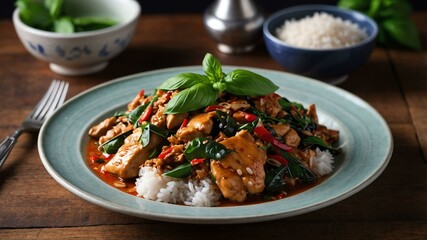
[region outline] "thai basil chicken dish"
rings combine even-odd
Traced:
[[[333,145],[338,141],[339,133],[319,123],[315,105],[304,106],[275,93],[278,88],[272,81],[251,71],[239,69],[224,74],[220,63],[214,56],[207,54],[203,61],[204,74],[190,73],[182,73],[168,79],[153,91],[148,92],[141,90],[122,112],[118,112],[90,128],[88,133],[91,138],[87,147],[87,162],[99,177],[112,186],[128,193],[150,200],[184,205],[210,207],[256,203],[278,199],[300,192],[316,185],[332,172],[335,155],[341,151]]]

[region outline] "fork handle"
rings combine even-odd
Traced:
[[[0,169],[7,158],[21,133],[22,133],[22,131],[21,129],[17,129],[11,136],[6,137],[4,141],[0,144]]]

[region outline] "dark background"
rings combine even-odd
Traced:
[[[142,14],[146,14],[167,13],[171,14],[184,13],[200,13],[204,11],[208,5],[215,1],[213,0],[138,0],[141,6]],[[279,10],[283,8],[295,5],[308,4],[336,4],[337,0],[319,0],[315,1],[303,0],[255,0],[261,9],[268,13],[271,13]],[[1,0],[0,9],[0,19],[4,19],[11,18],[14,7],[14,0]],[[423,9],[427,9],[427,0],[410,0],[415,10]],[[359,0],[363,2],[367,0]]]

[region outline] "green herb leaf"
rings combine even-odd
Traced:
[[[159,136],[165,139],[167,139],[169,135],[169,131],[165,129],[161,128],[158,127],[150,123],[144,124],[146,125],[141,126],[142,130],[140,141],[143,147],[147,146],[149,144],[151,133],[157,134]]]
[[[238,95],[242,95],[259,96],[266,95],[275,92],[279,87],[277,86],[270,80],[260,75],[250,71],[241,69],[237,69],[229,73],[225,77],[226,91],[232,94]]]
[[[288,152],[280,151],[280,153],[284,158],[288,160],[288,165],[286,166],[288,170],[289,175],[293,178],[298,178],[298,180],[304,183],[310,183],[316,181],[317,178],[315,174],[313,173],[302,164],[293,154]]]
[[[75,27],[78,32],[89,31],[97,30],[102,29],[113,26],[117,24],[117,21],[110,18],[102,17],[75,17],[73,20]]]
[[[124,143],[125,138],[127,138],[132,132],[132,130],[126,132],[116,136],[99,146],[98,149],[103,152],[110,154],[113,154],[117,152],[117,151]]]
[[[168,103],[164,111],[165,114],[176,114],[195,110],[214,104],[217,98],[217,93],[211,85],[199,83],[189,88],[183,90],[176,94]]]
[[[21,20],[26,24],[32,27],[44,30],[50,31],[53,25],[53,21],[51,16],[49,12],[42,3],[37,2],[29,0],[18,0],[15,5],[18,7]]]
[[[224,158],[233,151],[229,149],[228,149],[223,145],[211,139],[205,138],[195,138],[188,144],[186,150],[185,148],[184,154],[187,160],[189,161],[196,158],[206,158],[211,159],[220,160]]]
[[[142,104],[144,105],[140,105],[131,112],[129,114],[129,122],[135,126],[136,126],[140,117],[145,110],[148,106],[150,104]]]
[[[251,122],[246,123],[240,126],[239,125],[238,131],[243,130],[247,130],[247,131],[252,133],[254,129],[257,125],[259,121],[259,118],[257,118],[257,119]]]
[[[220,131],[226,135],[226,136],[230,137],[234,136],[238,129],[238,125],[234,118],[227,113],[222,111],[216,110],[216,119],[218,120],[219,124],[218,126]]]
[[[422,47],[418,31],[414,23],[410,19],[400,18],[393,18],[387,19],[383,21],[382,25],[388,36],[395,42],[401,44],[401,45],[414,50],[421,50]]]
[[[75,32],[74,26],[70,17],[60,17],[54,21],[54,32],[61,33],[71,33]]]
[[[370,1],[360,0],[340,0],[337,5],[339,6],[339,7],[352,9],[364,12],[368,10],[370,6]]]
[[[199,83],[209,84],[210,83],[208,77],[203,75],[192,73],[183,73],[168,79],[159,86],[160,91],[161,90],[168,90],[185,89],[190,87]]]
[[[59,17],[61,13],[63,4],[63,0],[45,0],[44,2],[44,6],[48,9],[50,14],[54,19],[59,18]]]
[[[309,147],[310,147],[314,146],[319,148],[322,150],[328,150],[331,154],[335,155],[341,152],[341,149],[339,148],[335,148],[331,146],[325,142],[320,138],[315,136],[307,136],[309,137],[305,137],[302,142],[304,146]]]
[[[286,188],[286,183],[284,180],[285,173],[287,172],[287,167],[285,166],[281,166],[279,167],[274,167],[266,169],[265,176],[265,187],[264,191],[268,193],[273,194],[279,193],[285,190]]]
[[[213,56],[212,54],[208,53],[204,56],[203,63],[202,63],[204,71],[207,76],[211,81],[212,82],[219,82],[223,79],[223,75],[222,68],[221,64],[218,59]]]
[[[168,172],[164,173],[165,177],[166,176],[177,178],[184,178],[188,177],[191,173],[191,167],[192,169],[191,163],[188,162],[180,165],[174,169]]]

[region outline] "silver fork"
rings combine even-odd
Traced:
[[[42,125],[47,117],[64,102],[68,89],[69,84],[66,82],[57,80],[53,80],[49,87],[47,91],[40,101],[33,110],[22,123],[20,127],[11,135],[5,138],[5,139],[0,145],[0,169],[3,164],[17,141],[18,137],[24,132],[35,132],[39,131]]]

